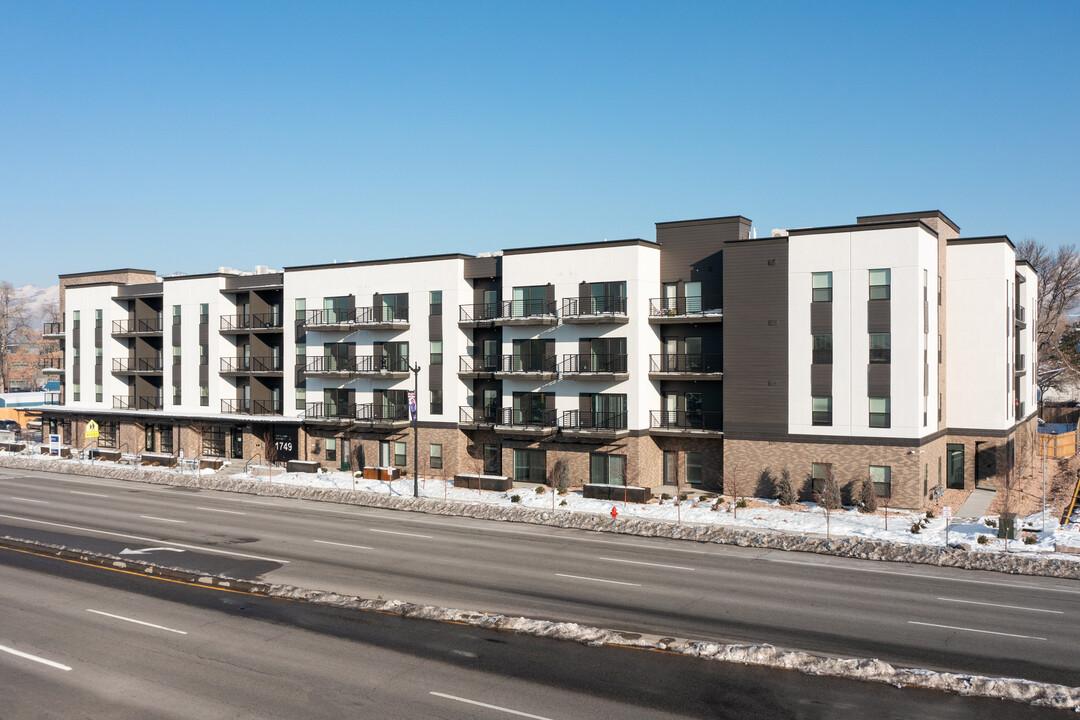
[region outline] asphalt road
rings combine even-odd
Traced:
[[[384,597],[532,617],[582,622],[609,628],[729,642],[760,643],[847,656],[876,657],[898,664],[1075,685],[1080,630],[1075,621],[1080,582],[894,564],[425,515],[106,480],[0,469],[0,533],[114,553],[127,549],[168,547],[185,552],[153,551],[145,557],[176,566],[373,597]]]
[[[653,718],[911,718],[926,719],[1049,718],[1065,713],[1002,702],[756,668],[622,648],[594,647],[372,613],[353,612],[187,584],[0,548],[0,716],[8,720],[27,718],[428,718]]]

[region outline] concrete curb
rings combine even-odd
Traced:
[[[17,456],[0,456],[0,467],[135,481],[153,484],[190,487],[263,496],[310,500],[384,509],[513,522],[641,536],[675,539],[774,550],[807,552],[848,558],[919,564],[1022,575],[1080,579],[1080,563],[1071,560],[1031,557],[1001,552],[970,552],[960,549],[902,545],[866,539],[844,538],[826,540],[767,530],[750,531],[726,527],[673,523],[642,519],[615,520],[603,515],[569,511],[549,511],[523,507],[510,507],[423,498],[418,499],[367,492],[356,492],[273,484],[269,481],[237,480],[226,477],[185,475],[169,470],[134,468],[102,464],[94,466],[51,460],[34,460]]]

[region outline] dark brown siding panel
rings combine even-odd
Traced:
[[[579,393],[579,404],[578,408],[581,414],[589,413],[592,408],[592,393]]]
[[[816,333],[832,333],[832,324],[833,302],[811,302],[811,332]]]
[[[498,258],[494,257],[464,259],[464,279],[493,278],[499,276],[499,271]]]
[[[199,384],[204,387],[208,385],[209,369],[209,365],[200,365],[199,370]]]
[[[181,375],[182,365],[172,365],[172,386],[181,386]]]
[[[443,339],[442,321],[443,315],[429,315],[428,329],[429,339],[434,341],[438,341]]]
[[[787,287],[788,259],[787,238],[728,244],[724,249],[723,277],[725,318],[723,326],[725,346],[739,351],[724,353],[723,403],[725,431],[786,433],[788,425],[788,291]]]
[[[868,300],[868,332],[874,333],[891,331],[891,301],[887,300]]]
[[[181,346],[181,324],[174,324],[172,327],[172,340],[171,344],[174,346]]]
[[[443,365],[433,365],[429,367],[431,371],[429,377],[429,389],[434,390],[443,390],[443,372],[442,374]]]
[[[868,397],[889,397],[891,394],[891,366],[888,364],[868,364]]]
[[[811,366],[811,394],[814,396],[832,396],[832,386],[833,364],[818,364]]]

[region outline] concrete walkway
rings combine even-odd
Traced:
[[[985,514],[990,503],[996,495],[995,491],[983,488],[976,488],[965,502],[956,512],[956,517],[972,518],[981,517]]]

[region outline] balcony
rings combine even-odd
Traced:
[[[384,307],[366,307],[350,309],[328,309],[307,311],[304,321],[304,330],[309,331],[345,331],[357,329],[378,329],[401,330],[408,329],[409,325],[408,308]]]
[[[560,374],[566,378],[589,379],[624,380],[628,378],[627,355],[623,354],[564,354],[558,369]]]
[[[264,375],[279,374],[283,372],[283,363],[280,356],[276,357],[220,357],[220,374],[229,376],[242,375]]]
[[[561,317],[564,323],[576,324],[615,323],[620,324],[628,322],[627,307],[627,298],[623,296],[605,296],[603,297],[571,298],[564,298],[561,303]]]
[[[1023,354],[1017,354],[1014,359],[1014,375],[1018,376],[1026,373],[1026,356]]]
[[[43,404],[49,406],[53,405],[58,406],[63,404],[62,399],[62,393],[54,392],[45,392],[44,397]]]
[[[719,354],[703,354],[699,353],[681,354],[665,354],[650,354],[650,363],[649,376],[652,380],[675,379],[716,380],[722,380],[723,355]]]
[[[244,334],[252,332],[280,332],[282,328],[282,317],[280,312],[227,315],[220,316],[220,333],[225,334]]]
[[[305,415],[307,421],[326,423],[350,423],[356,418],[356,403],[345,404],[316,402],[307,404]]]
[[[116,338],[145,336],[158,335],[162,334],[162,320],[160,316],[155,318],[122,320],[114,320],[112,323],[112,336]]]
[[[63,339],[64,335],[64,326],[62,322],[47,322],[43,324],[42,335],[44,339]]]
[[[482,426],[490,427],[495,425],[500,421],[501,417],[502,407],[475,408],[470,406],[459,406],[459,419],[458,424],[460,429],[475,429]]]
[[[650,435],[674,435],[678,436],[691,435],[722,436],[723,422],[722,412],[716,411],[703,411],[699,410],[685,411],[654,410],[650,412]]]
[[[499,366],[495,371],[495,379],[528,378],[546,380],[554,379],[557,375],[557,364],[555,356],[527,355],[504,355],[499,358]]]
[[[305,375],[313,377],[360,377],[377,378],[381,377],[399,379],[408,377],[410,369],[408,356],[361,356],[346,358],[327,356],[312,358],[305,367]]]
[[[494,320],[499,317],[500,311],[500,303],[496,302],[492,303],[464,304],[459,306],[459,327],[473,327],[486,325],[490,326],[494,324]]]
[[[119,396],[113,396],[113,409],[126,410],[163,410],[163,405],[162,399],[158,397],[148,397],[142,396],[138,397],[117,395]]]
[[[388,431],[408,427],[411,423],[411,419],[408,406],[377,403],[356,404],[355,420],[356,425],[363,429],[378,431]]]
[[[279,407],[275,408],[270,401],[237,398],[235,399],[221,399],[221,413],[226,414],[249,415],[281,415],[283,410]]]
[[[464,355],[459,357],[459,365],[458,376],[463,379],[473,379],[483,376],[490,376],[501,368],[501,359],[499,355],[472,356]]]
[[[65,372],[64,361],[63,357],[50,357],[43,360],[42,372],[46,374],[61,374]]]
[[[161,374],[163,370],[162,358],[160,356],[152,358],[114,358],[112,362],[112,373],[119,375]]]
[[[1026,308],[1020,305],[1016,305],[1015,308],[1014,318],[1016,327],[1025,328],[1027,327],[1026,322]]]
[[[721,322],[723,318],[722,310],[718,308],[713,309],[703,308],[701,298],[696,296],[686,297],[656,298],[650,299],[649,320],[651,324],[688,323],[710,323]]]
[[[499,408],[500,415],[494,428],[495,432],[504,435],[512,435],[530,437],[539,437],[557,434],[558,429],[556,409],[529,409]]]
[[[594,439],[602,441],[628,436],[627,412],[599,412],[574,410],[576,411],[563,411],[560,426],[560,430],[563,435],[579,439]]]
[[[558,320],[554,301],[538,300],[514,300],[492,303],[484,303],[459,306],[459,327],[474,327],[488,325],[515,326],[536,325],[553,326],[557,324]]]

